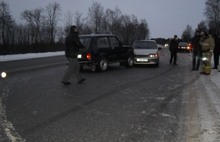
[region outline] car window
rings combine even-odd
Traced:
[[[82,43],[85,47],[85,49],[88,49],[90,45],[91,39],[90,37],[80,37],[81,44]]]
[[[107,37],[101,37],[97,38],[97,48],[110,48],[109,42]]]
[[[157,46],[155,42],[147,41],[136,41],[133,43],[133,47],[136,49],[157,49]]]
[[[119,47],[120,45],[119,41],[114,37],[110,37],[111,48],[112,47]]]
[[[186,42],[179,42],[179,46],[188,46],[188,43]]]

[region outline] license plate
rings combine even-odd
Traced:
[[[148,62],[148,59],[137,59],[137,61],[144,62]]]
[[[81,54],[78,54],[77,58],[80,58],[78,59],[82,58],[82,55]]]

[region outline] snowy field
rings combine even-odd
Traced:
[[[58,51],[60,52],[55,52],[39,53],[29,53],[25,54],[9,55],[4,55],[0,56],[0,62],[10,61],[17,60],[28,59],[33,58],[48,57],[53,56],[64,55],[64,51]]]

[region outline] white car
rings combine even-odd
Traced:
[[[159,66],[159,55],[158,51],[162,49],[160,47],[159,49],[155,40],[135,40],[132,45],[134,49],[134,64],[156,64],[154,65]]]

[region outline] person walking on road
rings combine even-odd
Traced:
[[[220,49],[220,37],[216,35],[214,36],[215,38],[214,37],[215,43],[215,47],[213,52],[214,54],[214,67],[211,69],[218,69],[219,63]],[[220,71],[220,68],[219,69]]]
[[[201,35],[202,36],[200,42],[200,43],[202,47],[202,69],[200,73],[201,74],[210,75],[211,73],[211,59],[213,50],[215,46],[215,44],[214,40],[211,35],[210,36],[207,32],[203,32],[202,30]]]
[[[72,75],[74,75],[75,76],[78,83],[83,83],[81,82],[85,81],[85,78],[82,78],[80,72],[80,67],[77,58],[79,49],[84,47],[80,41],[79,38],[78,34],[78,30],[76,26],[71,26],[69,31],[69,35],[66,37],[65,42],[65,47],[66,47],[65,51],[65,55],[69,63],[68,69],[66,71],[62,80],[62,84],[65,85],[69,85],[72,83],[69,81]]]
[[[198,31],[196,31],[194,38],[193,36],[192,45],[193,49],[192,50],[193,55],[192,64],[192,71],[198,71],[200,66],[200,63],[202,55],[202,51],[200,43],[200,32]]]
[[[170,64],[177,65],[176,61],[177,59],[178,44],[177,39],[177,35],[174,35],[174,37],[171,41],[169,46],[170,54]]]

